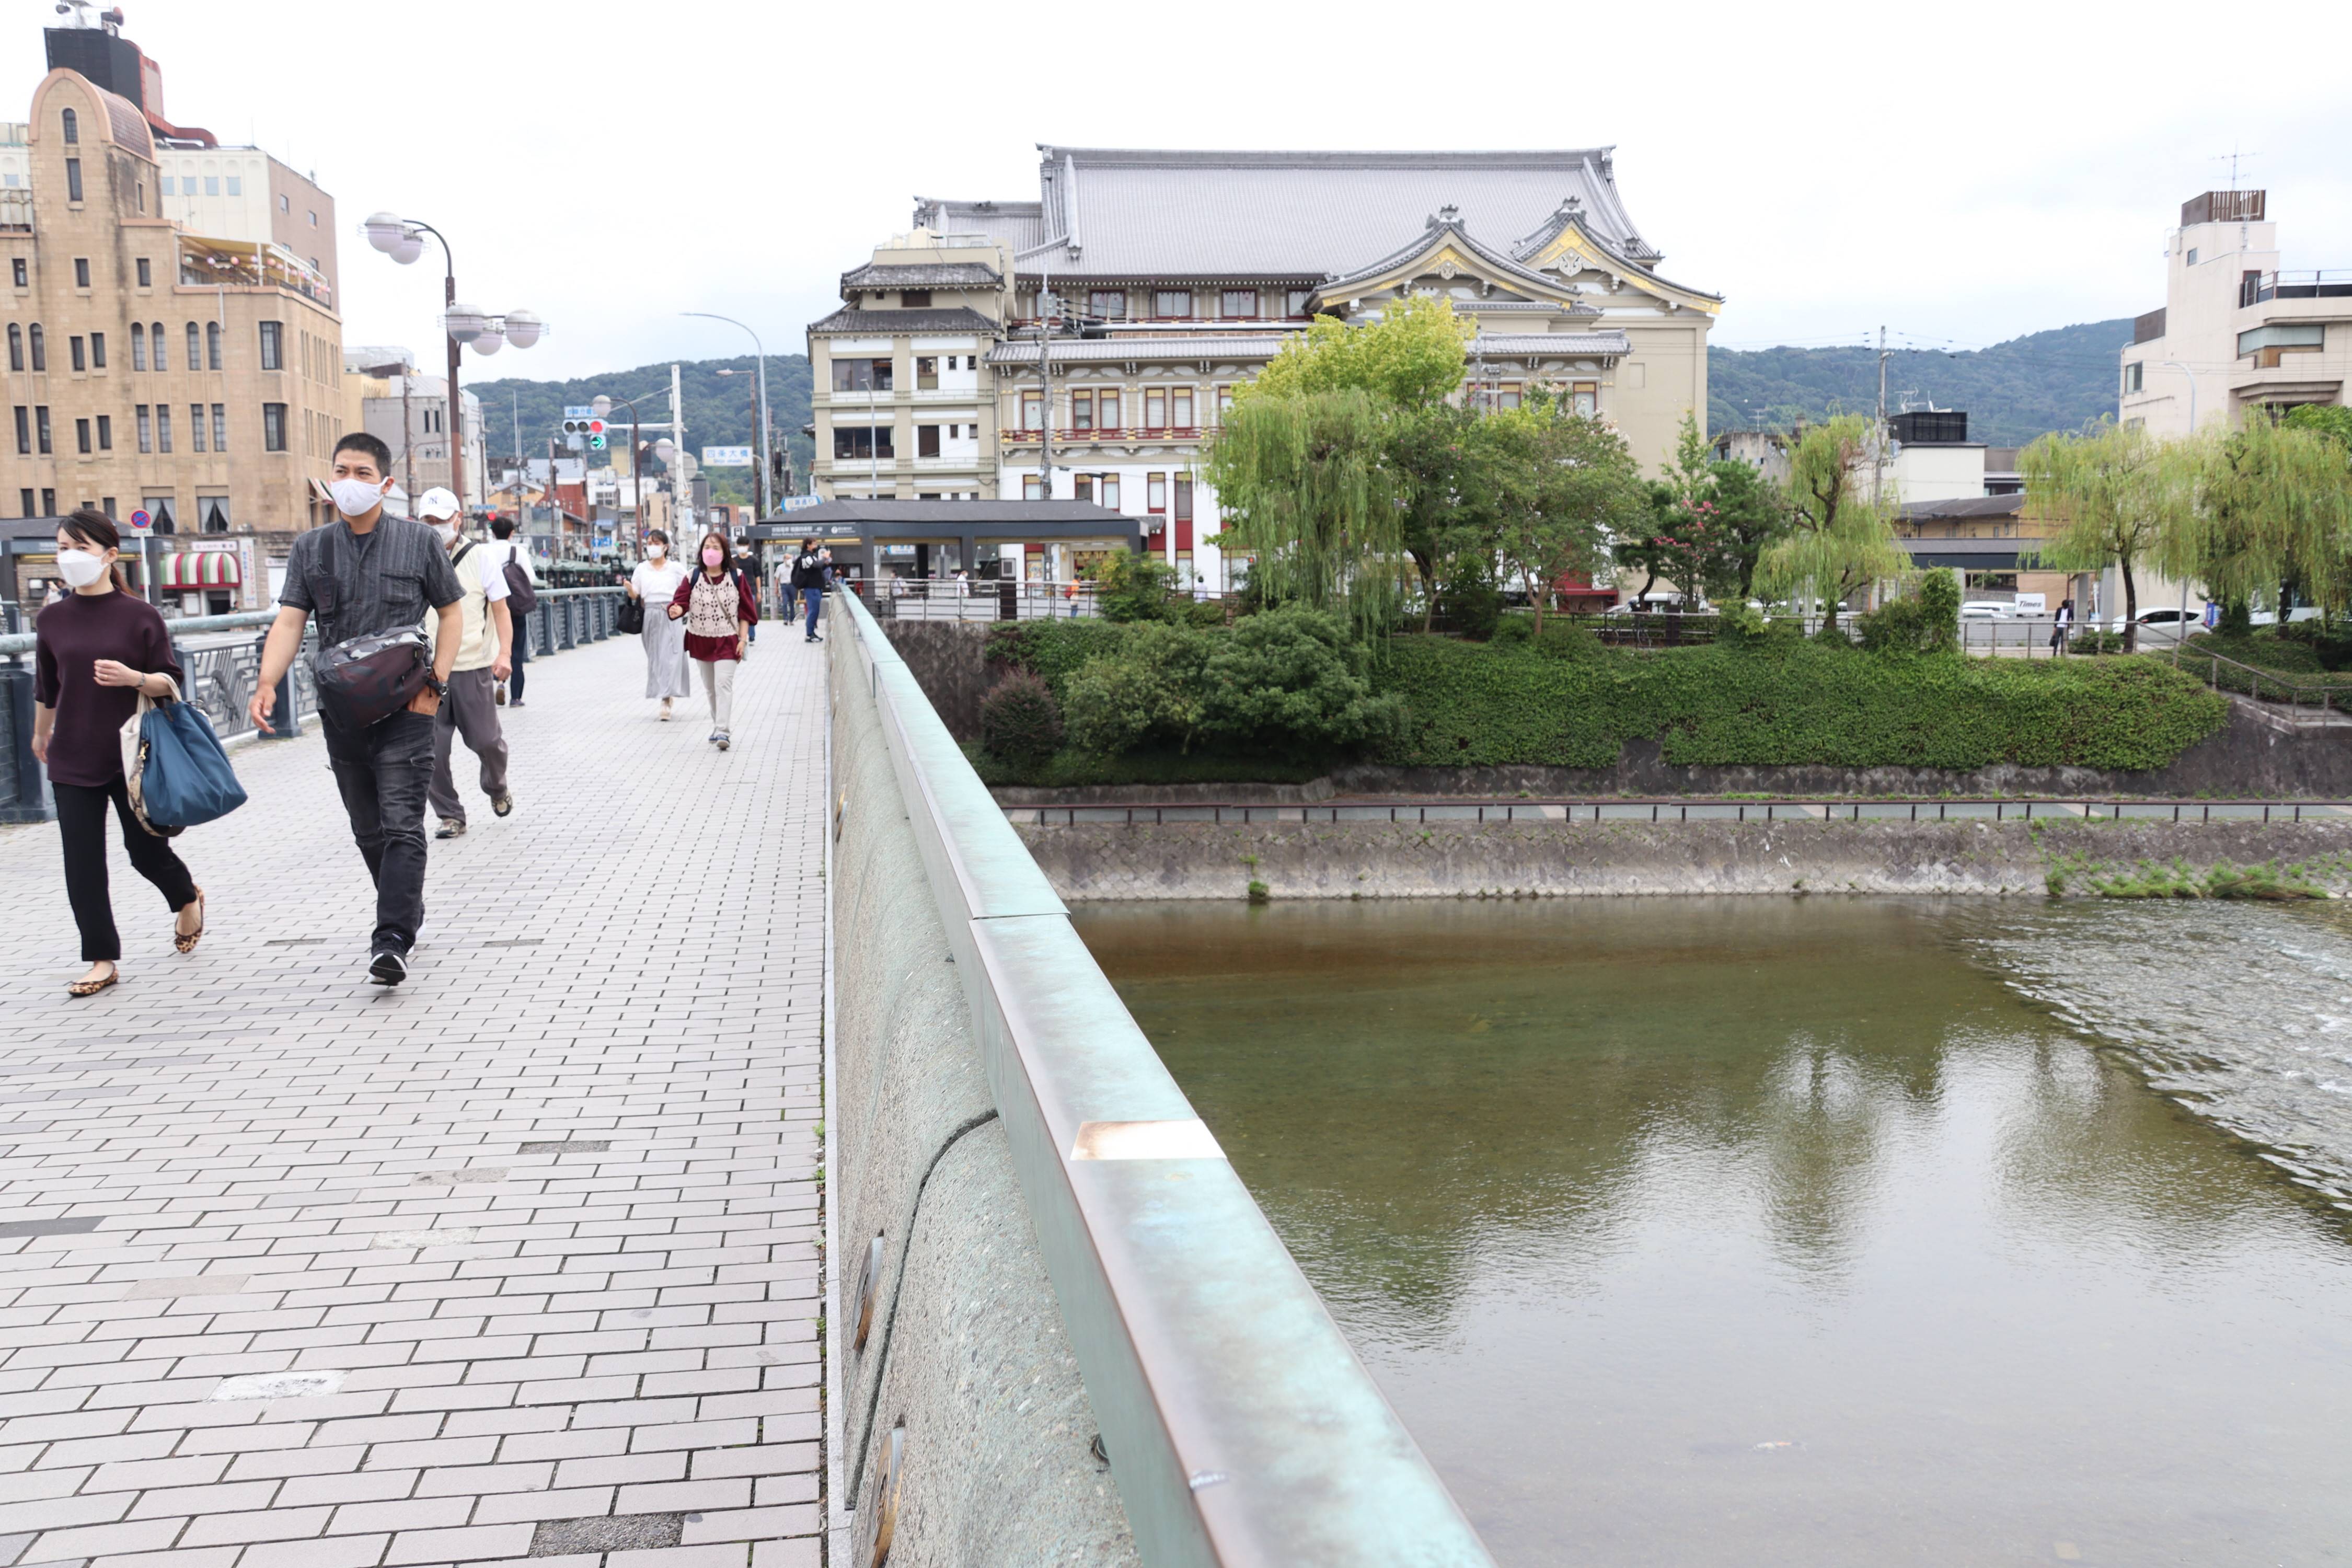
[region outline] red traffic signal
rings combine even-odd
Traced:
[[[592,436],[604,436],[606,432],[606,423],[602,419],[591,419],[586,426],[587,432]]]

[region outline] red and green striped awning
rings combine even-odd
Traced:
[[[177,552],[162,557],[158,564],[158,587],[163,590],[196,590],[241,585],[241,570],[236,553],[226,551]]]

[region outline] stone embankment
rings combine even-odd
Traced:
[[[2287,888],[2335,897],[2352,894],[2352,821],[2171,823],[2059,821],[2024,823],[1830,821],[1645,823],[1609,822],[1339,822],[1016,825],[1022,838],[1064,899],[1115,900],[1244,898],[1253,880],[1275,899],[1832,893],[2097,896],[2141,885],[2267,866]]]

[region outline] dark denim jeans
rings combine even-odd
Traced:
[[[322,724],[328,754],[355,839],[376,885],[379,901],[371,951],[409,952],[424,919],[423,895],[427,847],[424,818],[434,763],[434,718],[404,710],[355,734],[341,730],[330,720]]]
[[[824,595],[821,591],[813,588],[802,591],[805,605],[806,626],[804,635],[809,637],[814,637],[823,605]]]

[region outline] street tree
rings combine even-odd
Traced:
[[[2251,416],[2241,429],[2206,432],[2166,452],[2179,470],[2173,489],[2186,500],[2164,509],[2155,559],[2168,574],[2204,584],[2209,596],[2224,605],[2223,628],[2242,633],[2248,629],[2251,602],[2264,595],[2283,606],[2290,584],[2333,613],[2345,605],[2352,582],[2352,454],[2320,421],[2280,422]]]
[[[1803,432],[1791,454],[1786,530],[1761,548],[1752,581],[1772,594],[1808,593],[1826,602],[1825,634],[1836,630],[1838,609],[1849,595],[1872,582],[1903,576],[1908,570],[1908,558],[1892,530],[1892,509],[1879,498],[1866,470],[1872,460],[1873,422],[1863,416],[1837,416]]]
[[[1473,519],[1508,574],[1525,583],[1534,607],[1536,629],[1540,632],[1544,609],[1559,578],[1571,573],[1589,577],[1603,567],[1611,541],[1642,530],[1649,511],[1647,488],[1623,439],[1603,422],[1569,413],[1556,398],[1537,393],[1519,408],[1486,415],[1475,425],[1478,455]]]
[[[1391,624],[1407,561],[1401,509],[1386,456],[1396,416],[1393,407],[1360,388],[1237,399],[1208,454],[1205,468],[1226,520],[1220,537],[1223,548],[1255,555],[1252,580],[1269,600],[1342,612],[1360,633]]]
[[[2168,530],[2179,528],[2191,491],[2182,481],[2189,473],[2173,450],[2147,437],[2139,426],[2121,426],[2104,417],[2076,433],[2051,433],[2035,439],[2021,456],[2028,515],[2040,521],[2048,531],[2039,559],[2043,565],[2072,574],[2117,568],[2124,589],[2126,651],[2137,650],[2137,566],[2148,561]]]

